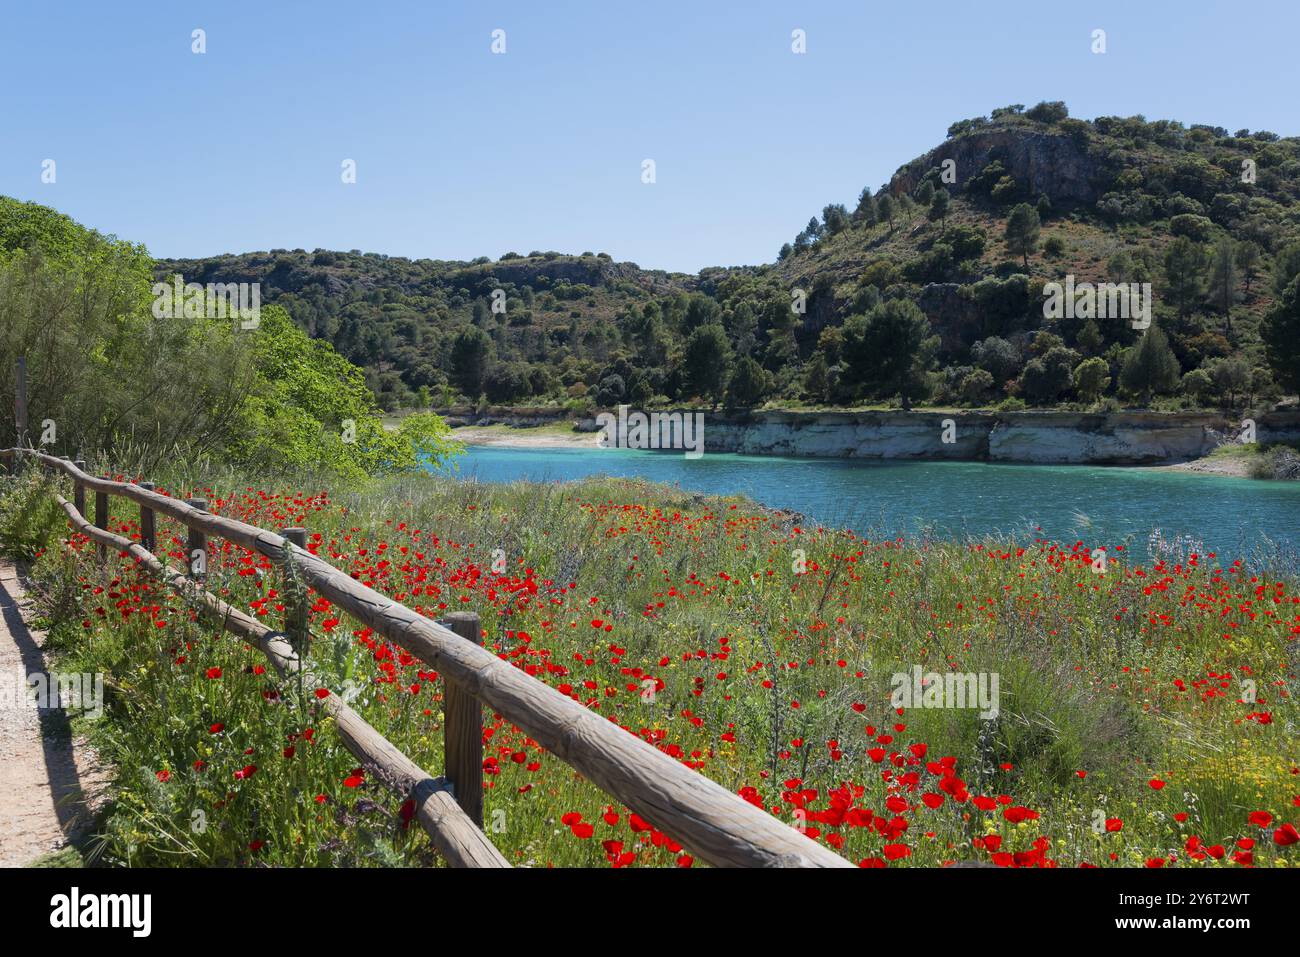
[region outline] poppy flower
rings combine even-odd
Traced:
[[[882,849],[887,859],[891,861],[903,859],[910,856],[912,852],[910,846],[903,844],[885,844]]]

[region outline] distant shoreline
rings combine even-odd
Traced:
[[[562,426],[515,427],[504,425],[466,426],[453,430],[453,436],[467,446],[509,448],[528,450],[563,449],[584,450],[598,449],[598,433],[583,433],[571,431]],[[1174,471],[1200,475],[1246,479],[1250,477],[1246,463],[1242,459],[1206,456],[1178,463],[1150,466],[1117,465],[1112,467],[1127,468],[1149,468],[1162,471]]]
[[[468,446],[485,447],[510,447],[526,449],[598,449],[597,443],[600,433],[581,433],[553,427],[514,427],[502,425],[487,426],[466,426],[453,429],[452,437]]]

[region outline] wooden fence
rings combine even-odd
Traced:
[[[444,711],[445,773],[434,780],[333,694],[323,700],[349,749],[399,793],[416,801],[418,819],[452,866],[510,866],[482,831],[482,753],[481,708],[484,704],[521,729],[536,742],[707,863],[717,866],[850,867],[849,861],[607,720],[481,647],[478,616],[460,614],[438,623],[372,590],[305,549],[302,529],[284,529],[278,534],[209,512],[203,500],[180,501],[157,493],[150,483],[125,483],[86,474],[84,465],[33,450],[14,448],[0,453],[18,467],[27,459],[72,479],[75,499],[57,498],[75,528],[98,543],[103,558],[109,546],[129,555],[228,631],[254,641],[283,676],[303,667],[291,644],[258,620],[203,590],[200,576],[180,574],[153,555],[156,512],[172,518],[189,529],[189,556],[205,556],[208,535],[263,555],[280,569],[439,672],[445,682]],[[128,499],[140,507],[141,542],[135,542],[107,531],[110,495]],[[305,632],[305,593],[286,601],[287,633]],[[85,490],[95,492],[95,523],[85,517]]]

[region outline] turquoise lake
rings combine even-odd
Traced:
[[[460,476],[487,482],[571,480],[598,474],[642,478],[704,493],[744,495],[764,505],[800,512],[817,525],[848,528],[870,538],[924,535],[946,538],[978,538],[997,533],[1021,543],[1041,537],[1070,544],[1081,539],[1089,546],[1123,544],[1141,557],[1150,557],[1153,530],[1177,546],[1174,554],[1215,552],[1222,563],[1264,555],[1297,568],[1300,551],[1300,483],[1266,482],[1150,469],[1086,466],[1049,466],[968,462],[876,462],[710,453],[692,461],[679,454],[629,450],[525,449],[472,446],[460,461]]]

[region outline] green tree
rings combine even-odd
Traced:
[[[1229,407],[1235,407],[1238,395],[1243,394],[1251,387],[1252,371],[1250,365],[1243,359],[1237,356],[1223,357],[1208,361],[1203,368],[1209,373],[1215,393],[1225,398]]]
[[[1076,338],[1076,343],[1085,355],[1091,356],[1100,353],[1104,345],[1104,340],[1096,323],[1093,319],[1089,318],[1079,332]]]
[[[869,225],[873,225],[878,221],[876,203],[870,188],[864,188],[861,192],[857,206],[852,217],[854,222]]]
[[[1143,402],[1149,404],[1153,393],[1166,394],[1174,391],[1180,383],[1180,366],[1170,347],[1165,333],[1155,324],[1149,327],[1135,346],[1126,351],[1120,373],[1120,384],[1127,392],[1142,396]]]
[[[824,234],[831,236],[836,235],[849,225],[849,215],[843,204],[831,204],[824,207],[823,214]]]
[[[1053,403],[1073,386],[1073,371],[1079,360],[1078,353],[1062,345],[1052,345],[1041,354],[1027,362],[1021,375],[1021,388],[1026,397],[1035,404],[1046,405]]]
[[[1213,381],[1209,373],[1204,368],[1196,368],[1183,375],[1180,388],[1183,394],[1199,404],[1204,404],[1205,400],[1212,394],[1214,387]]]
[[[1186,237],[1177,237],[1169,246],[1166,252],[1164,264],[1168,296],[1181,315],[1188,315],[1199,302],[1204,284],[1205,254],[1202,245]]]
[[[989,371],[997,384],[1003,384],[1016,375],[1021,365],[1021,355],[1016,346],[1007,340],[996,336],[992,336],[975,344],[972,348],[972,359],[979,366]]]
[[[727,404],[732,407],[751,408],[759,404],[770,389],[770,377],[768,372],[752,358],[745,356],[737,362],[727,388]]]
[[[950,198],[947,190],[940,188],[934,191],[929,205],[928,216],[930,221],[938,220],[941,224],[941,232],[946,230],[946,216],[948,212]]]
[[[1300,393],[1300,275],[1296,275],[1285,289],[1279,301],[1269,313],[1261,327],[1261,337],[1265,345],[1266,356],[1276,382],[1290,394]]]
[[[1076,392],[1082,401],[1091,402],[1099,398],[1109,387],[1111,380],[1109,363],[1099,357],[1092,357],[1082,361],[1074,370],[1074,386]]]
[[[814,402],[824,402],[828,397],[830,384],[829,371],[825,355],[819,351],[813,355],[807,364],[804,372],[802,384],[806,397]]]
[[[968,405],[976,405],[983,401],[993,389],[995,384],[993,377],[986,369],[978,368],[964,375],[959,386],[959,391],[962,398]]]
[[[923,397],[927,390],[925,374],[932,363],[939,341],[932,333],[929,321],[916,305],[909,300],[889,300],[878,305],[868,313],[851,316],[844,324],[844,357],[847,367],[845,384],[859,392],[868,392],[881,397],[900,396],[904,409],[910,409],[913,399]]]
[[[1236,253],[1236,264],[1244,276],[1246,294],[1250,295],[1251,285],[1258,273],[1261,256],[1261,250],[1257,243],[1247,240],[1237,244]]]
[[[451,350],[452,379],[471,402],[475,401],[481,393],[483,382],[488,370],[492,352],[492,341],[487,334],[475,326],[469,326],[461,329],[454,338]]]
[[[732,359],[729,341],[720,324],[706,324],[694,330],[687,341],[683,355],[682,370],[688,394],[708,399],[716,406],[725,393]]]
[[[1027,257],[1037,249],[1040,233],[1040,219],[1037,210],[1026,203],[1020,203],[1012,209],[1005,229],[1005,239],[1008,250],[1012,255],[1021,254],[1024,267],[1028,268]]]
[[[894,218],[896,214],[896,204],[891,194],[885,192],[877,198],[877,212],[880,219],[887,221],[889,234],[892,234],[894,227]]]
[[[1300,241],[1291,243],[1278,252],[1275,256],[1272,273],[1272,291],[1276,297],[1281,298],[1293,279],[1300,274]]]
[[[1225,316],[1225,328],[1228,335],[1232,333],[1231,313],[1232,305],[1241,298],[1237,288],[1238,280],[1237,253],[1233,239],[1225,236],[1215,246],[1211,257],[1207,292],[1210,299]]]

